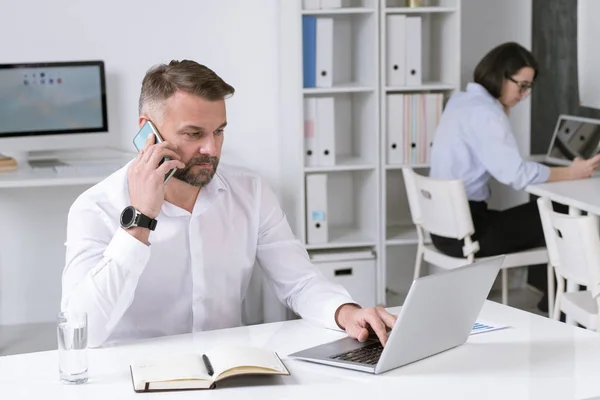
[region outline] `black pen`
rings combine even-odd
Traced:
[[[207,370],[209,376],[213,376],[214,372],[213,368],[210,361],[206,355],[204,354],[203,353],[202,358],[203,360]]]

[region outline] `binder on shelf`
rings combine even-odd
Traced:
[[[313,97],[304,98],[304,164],[306,167],[310,167],[318,165],[317,159],[318,155],[317,153],[316,132],[317,106],[317,99]]]
[[[401,164],[405,163],[405,105],[405,95],[401,94],[392,94],[387,96],[386,109],[386,122],[387,144],[387,164]]]
[[[323,88],[333,87],[333,82],[332,78],[333,74],[333,51],[334,47],[333,36],[333,24],[334,22],[332,18],[316,18],[316,87]]]
[[[431,93],[426,95],[426,111],[427,115],[425,123],[426,123],[425,144],[426,147],[424,164],[429,164],[431,161],[431,146],[433,146],[433,140],[435,136],[435,132],[442,116],[442,109],[444,100],[444,96],[440,93]]]
[[[302,16],[302,36],[303,44],[302,42],[303,52],[303,88],[312,88],[316,87],[316,38],[317,18],[313,16]]]
[[[387,86],[406,86],[406,70],[407,66],[406,51],[407,44],[406,25],[406,15],[389,15],[387,18],[386,53],[387,55],[386,66]]]
[[[320,166],[334,166],[336,161],[335,148],[335,134],[336,130],[335,111],[335,101],[334,97],[320,97],[316,99],[316,123],[315,128],[317,151],[317,164]]]
[[[441,117],[443,105],[443,94],[427,94],[426,111],[427,115],[426,120],[427,127],[426,130],[426,150],[424,163],[428,164],[431,160],[430,156],[436,129],[439,123]]]
[[[351,31],[351,24],[349,20],[341,18],[328,18],[320,17],[316,19],[316,87],[323,88],[330,88],[337,84],[348,83],[352,80],[351,72],[352,66],[351,52],[352,54]]]
[[[420,135],[419,110],[418,106],[421,95],[416,94],[405,95],[409,105],[408,112],[409,110],[408,123],[409,129],[407,137],[410,144],[408,148],[408,159],[411,164],[416,164],[419,162],[418,155],[418,139]]]
[[[307,10],[311,10],[318,9],[321,7],[320,2],[320,0],[303,0],[302,3],[302,5],[303,9]]]
[[[306,177],[306,205],[307,227],[307,243],[311,244],[328,243],[328,229],[327,174],[308,174]]]
[[[388,164],[429,164],[431,148],[436,130],[442,113],[443,101],[443,94],[428,93],[428,94],[387,95],[387,123],[386,127],[388,142]],[[397,154],[393,154],[393,150],[398,150],[391,147],[397,141],[403,143]],[[400,123],[398,114],[404,118]],[[400,107],[404,112],[399,111]]]
[[[422,84],[422,67],[421,63],[422,55],[422,42],[421,17],[406,17],[406,30],[405,34],[406,42],[406,86],[418,86]]]

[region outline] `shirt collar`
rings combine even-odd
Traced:
[[[219,193],[227,191],[228,188],[218,169],[211,181],[204,187],[200,191],[196,200],[193,212],[193,215],[197,215],[205,210],[217,197]],[[190,214],[185,210],[169,202],[165,201],[161,209],[164,214],[168,216],[189,216]]]
[[[477,95],[485,97],[488,100],[499,106],[500,108],[504,108],[503,107],[499,100],[495,98],[481,85],[477,83],[473,82],[469,83],[468,83],[466,88],[466,92],[473,95]]]

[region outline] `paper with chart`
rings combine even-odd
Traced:
[[[478,334],[480,333],[489,332],[497,330],[504,329],[508,327],[507,325],[498,324],[483,320],[477,320],[474,325],[471,331],[470,335]]]

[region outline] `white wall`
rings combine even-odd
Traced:
[[[0,63],[40,61],[103,59],[106,64],[111,139],[122,148],[132,150],[131,139],[137,131],[137,103],[141,81],[145,72],[151,65],[177,59],[189,58],[208,65],[237,90],[235,96],[228,101],[228,126],[224,148],[223,161],[245,165],[261,173],[278,193],[280,186],[278,99],[277,0],[174,0],[167,2],[155,0],[101,1],[55,0],[3,1],[2,11]],[[64,262],[64,243],[66,215],[70,204],[86,186],[64,188],[0,190],[0,320],[0,324],[51,321],[58,310],[60,295],[60,275]]]
[[[532,0],[462,0],[462,62],[461,81],[463,87],[472,80],[473,70],[481,58],[490,50],[497,45],[508,41],[516,41],[531,51],[532,13]],[[531,102],[529,98],[511,110],[510,121],[522,155],[529,155],[530,151]],[[494,182],[492,186],[492,197],[490,205],[499,209],[504,209],[527,201],[528,197],[524,192],[517,192],[503,185]]]

